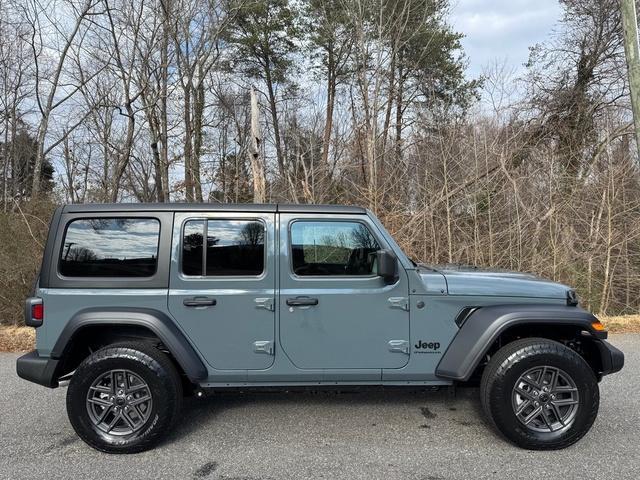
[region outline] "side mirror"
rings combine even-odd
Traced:
[[[386,284],[392,284],[396,282],[399,277],[398,273],[397,258],[390,250],[378,250],[376,254],[377,272],[379,276],[383,278]]]

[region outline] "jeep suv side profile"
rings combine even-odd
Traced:
[[[183,395],[208,389],[350,386],[447,386],[479,381],[482,406],[492,424],[509,440],[527,449],[559,449],[575,443],[590,429],[598,412],[600,378],[623,368],[624,354],[606,342],[607,333],[597,318],[579,307],[573,289],[526,274],[465,269],[437,269],[410,261],[371,211],[350,206],[194,204],[92,204],[60,206],[53,215],[36,289],[25,305],[26,324],[36,328],[37,349],[17,359],[18,376],[53,389],[68,379],[67,410],[72,427],[87,444],[104,452],[127,453],[145,450],[155,445],[177,420]]]

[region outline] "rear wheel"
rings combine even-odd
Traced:
[[[178,415],[182,397],[180,378],[170,359],[152,345],[141,343],[128,343],[105,347],[86,358],[76,370],[71,380],[67,394],[67,410],[70,421],[77,434],[92,447],[108,453],[133,453],[148,449],[157,443],[171,426]]]
[[[596,377],[587,362],[577,353],[558,342],[540,338],[533,338],[515,341],[505,346],[492,357],[483,374],[481,384],[481,399],[485,412],[495,427],[507,438],[523,448],[539,450],[564,448],[576,442],[588,432],[596,418],[599,405],[599,391]]]

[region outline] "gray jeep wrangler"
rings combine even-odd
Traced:
[[[92,447],[106,452],[125,453],[143,451],[157,443],[177,419],[183,395],[212,390],[261,388],[399,386],[426,388],[479,382],[482,405],[490,422],[509,440],[527,449],[559,449],[577,442],[592,426],[599,408],[599,379],[623,368],[624,354],[605,341],[607,333],[595,316],[580,308],[573,289],[525,274],[472,270],[441,270],[411,262],[373,214],[362,208],[341,206],[191,204],[98,204],[60,206],[53,216],[37,285],[25,308],[26,324],[37,328],[37,349],[17,359],[18,376],[52,389],[68,379],[67,408],[70,421],[77,434]]]

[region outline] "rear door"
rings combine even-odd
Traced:
[[[324,379],[367,380],[380,377],[382,368],[400,368],[407,364],[409,357],[408,277],[399,264],[399,279],[392,285],[386,285],[383,279],[376,274],[375,251],[389,247],[373,223],[365,216],[294,214],[280,214],[280,339],[284,351],[294,364],[301,369],[349,370]]]
[[[210,365],[218,370],[236,370],[267,369],[274,360],[275,294],[276,266],[275,259],[274,214],[266,213],[175,213],[169,298],[169,310]]]

